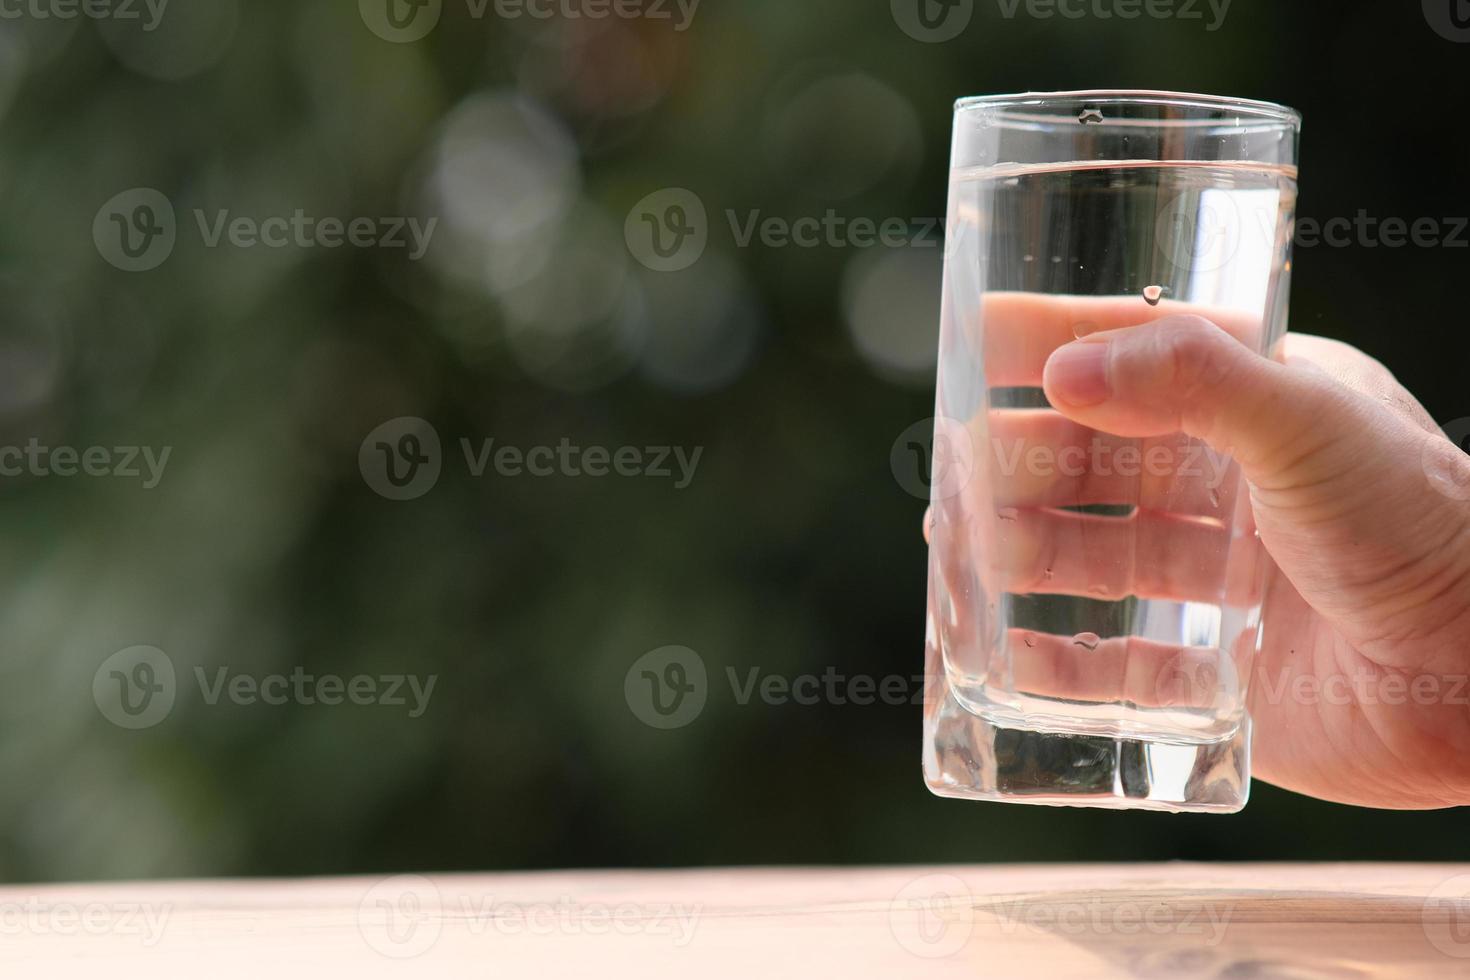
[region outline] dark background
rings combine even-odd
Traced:
[[[1234,1],[1218,31],[1203,21],[1006,18],[986,0],[957,39],[923,44],[900,30],[886,0],[704,0],[687,32],[659,20],[475,19],[455,0],[425,40],[396,44],[374,35],[351,3],[175,0],[157,30],[30,18],[0,20],[0,445],[173,446],[164,481],[26,476],[0,480],[0,728],[0,874],[5,880],[708,864],[1211,859],[1465,859],[1461,813],[1379,813],[1312,801],[1258,783],[1244,813],[1226,818],[968,804],[932,798],[920,782],[918,706],[737,703],[725,673],[912,676],[921,672],[926,561],[919,501],[896,481],[889,452],[903,431],[932,414],[940,249],[738,247],[723,213],[918,219],[943,215],[951,103],[965,94],[1100,87],[1171,89],[1283,101],[1304,113],[1300,215],[1447,218],[1470,213],[1463,97],[1470,46],[1440,35],[1417,4]],[[1296,252],[1292,328],[1347,340],[1388,364],[1442,423],[1470,415],[1463,295],[1470,249],[1318,246]],[[440,216],[430,255],[414,263],[400,249],[205,248],[192,209],[241,215]],[[469,476],[457,440],[704,449],[691,486],[647,478]],[[191,677],[224,666],[236,673],[437,674],[430,707],[205,704]],[[635,202],[671,186],[693,190],[710,211],[710,248],[689,270],[658,274],[631,257],[622,228]],[[643,725],[624,698],[624,675],[644,653],[673,643],[697,651],[710,672],[709,704],[691,725],[667,732]],[[401,415],[428,419],[444,442],[444,475],[424,497],[400,503],[375,494],[358,469],[358,448],[373,429]],[[178,703],[159,725],[132,732],[109,723],[93,700],[93,676],[111,654],[143,643],[165,651],[179,672]],[[159,189],[178,211],[178,246],[158,269],[130,274],[103,261],[92,220],[113,195],[138,186]],[[885,298],[876,315],[852,316],[863,284]]]

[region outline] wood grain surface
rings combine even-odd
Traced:
[[[0,890],[0,977],[177,978],[476,977],[785,978],[844,977],[1124,977],[1319,978],[1470,975],[1470,865],[1175,865],[726,870],[405,876],[319,880],[8,886]]]

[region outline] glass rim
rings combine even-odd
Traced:
[[[1302,120],[1301,112],[1281,104],[1259,100],[1162,90],[1088,89],[971,96],[957,99],[954,108],[956,113],[987,108],[1007,110],[1045,107],[1051,103],[1086,101],[1104,105],[1158,106],[1234,112],[1257,123],[1274,123],[1299,130]],[[1221,119],[1126,119],[1113,122],[1164,128],[1195,125],[1220,125]],[[1009,113],[1007,118],[1020,122],[1054,122],[1059,117],[1024,112]]]

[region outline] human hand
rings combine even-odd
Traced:
[[[1070,420],[1101,431],[1135,439],[1181,431],[1236,459],[1244,472],[1259,538],[1278,569],[1263,596],[1263,636],[1251,687],[1255,774],[1278,786],[1328,800],[1384,808],[1432,808],[1470,803],[1470,504],[1470,459],[1448,440],[1421,406],[1381,364],[1348,345],[1313,336],[1287,335],[1282,364],[1260,356],[1219,326],[1198,316],[1180,315],[1133,327],[1096,332],[1056,348],[1045,362],[1044,389],[1053,407]]]

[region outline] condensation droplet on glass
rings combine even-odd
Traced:
[[[1094,651],[1100,646],[1101,638],[1095,633],[1086,632],[1078,634],[1073,638],[1073,643],[1090,651]]]
[[[1038,641],[1036,634],[1031,632],[1028,632],[1023,635],[1023,640],[1026,647],[1031,648],[1035,648]]]
[[[1085,125],[1100,123],[1104,120],[1101,110],[1096,107],[1089,106],[1083,108],[1078,115],[1079,122]]]
[[[1161,301],[1165,293],[1164,287],[1157,285],[1150,285],[1143,290],[1143,296],[1146,302],[1151,306],[1157,306]]]
[[[1050,261],[1054,264],[1060,264],[1062,260],[1060,256],[1052,256]]]
[[[1012,522],[1018,519],[1019,513],[1016,508],[1007,507],[999,510],[998,515],[1001,521]]]
[[[1023,262],[1027,263],[1031,263],[1035,261],[1035,256],[1030,254],[1023,255]]]

